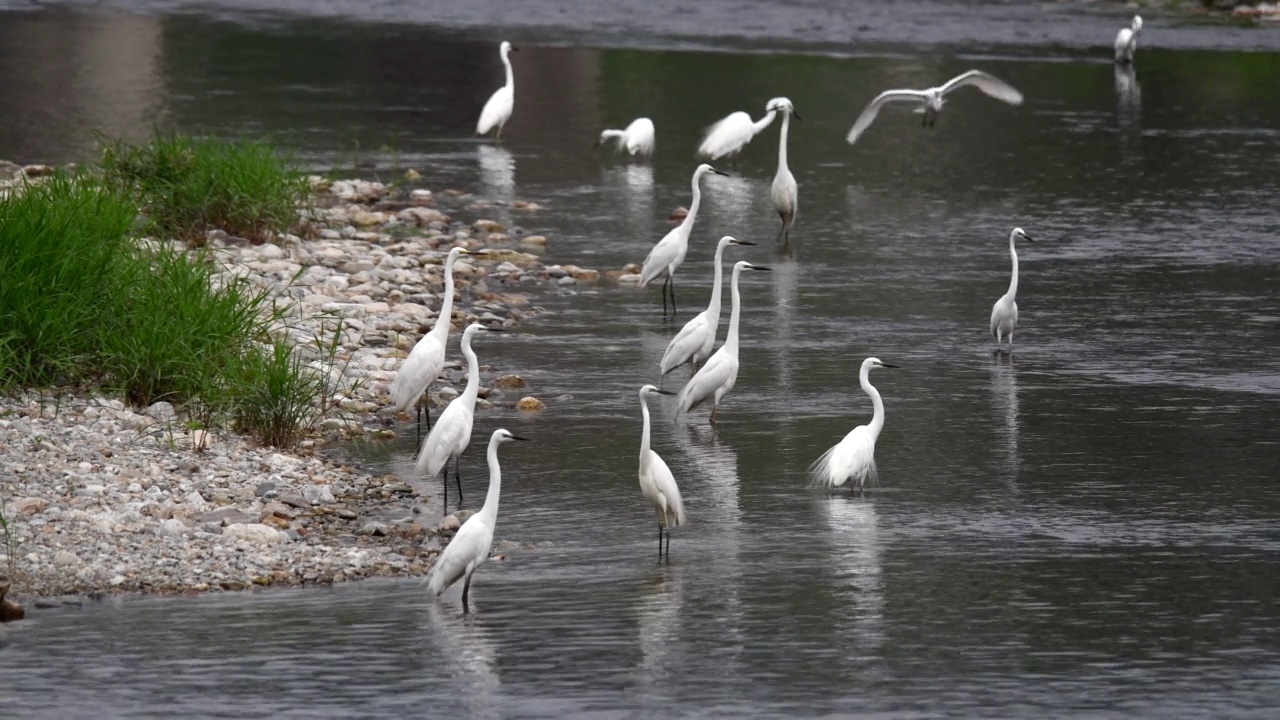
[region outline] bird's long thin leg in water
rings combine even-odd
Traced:
[[[669,531],[666,535],[666,550],[665,555],[669,563],[669,555],[670,535]]]
[[[664,283],[662,287],[662,297],[664,304],[663,315],[665,319],[667,316],[667,288],[670,281],[670,277],[669,274],[665,280],[664,278]]]
[[[464,588],[462,597],[463,613],[469,613],[469,606],[468,601],[470,580],[471,578],[471,573],[467,573],[464,582]]]
[[[460,457],[455,457],[454,461],[455,463],[455,476],[458,492],[458,505],[461,510],[463,500],[463,495],[461,486],[460,469]],[[447,477],[446,479],[446,485],[447,483]]]
[[[718,404],[713,406],[713,409],[710,416],[710,424],[714,426],[716,423],[716,419],[718,408]]]
[[[658,542],[658,556],[659,564],[662,560],[662,543],[663,529],[661,524],[659,525]]]
[[[447,460],[444,468],[442,471],[442,475],[444,494],[443,511],[447,514],[448,500],[448,485]]]
[[[670,286],[672,313],[673,318],[677,314],[676,297],[674,287],[674,278],[669,273],[668,275]]]

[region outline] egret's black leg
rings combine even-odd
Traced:
[[[677,314],[676,297],[674,287],[674,281],[673,277],[669,275],[670,288],[672,311],[673,318]]]
[[[469,606],[468,602],[471,574],[467,572],[464,582],[464,588],[462,596],[462,603],[464,614],[469,612]]]
[[[459,499],[458,500],[458,505],[461,510],[463,499],[463,495],[461,486],[460,469],[460,458],[456,457],[454,458],[455,465],[455,478],[457,486]],[[447,483],[447,477],[446,479],[446,485]]]
[[[670,538],[670,534],[668,531],[666,534],[666,550],[665,554],[668,562],[669,562],[669,552]]]
[[[664,283],[661,290],[662,297],[664,305],[664,312],[663,317],[666,318],[667,316],[667,287],[670,281],[670,277],[669,275],[664,279]]]
[[[658,548],[659,552],[658,554],[659,564],[662,560],[662,543],[663,529],[661,525],[659,525],[658,542]]]

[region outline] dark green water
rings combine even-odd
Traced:
[[[517,110],[501,148],[469,138],[477,112],[502,75],[483,2],[467,20],[386,22],[253,15],[240,7],[227,22],[203,15],[0,14],[0,157],[29,162],[85,159],[92,149],[88,128],[142,135],[152,120],[191,131],[274,137],[319,169],[369,163],[368,176],[416,166],[432,185],[545,205],[537,214],[485,213],[549,236],[549,260],[610,269],[645,257],[673,207],[686,204],[700,128],[735,109],[758,116],[769,97],[788,95],[806,120],[791,127],[791,166],[802,188],[794,259],[774,256],[775,219],[767,197],[778,149],[776,124],[712,179],[678,284],[684,321],[706,300],[714,241],[725,233],[762,243],[727,254],[774,265],[776,273],[745,276],[742,372],[713,433],[701,414],[675,424],[659,409],[653,442],[681,483],[691,523],[674,536],[670,566],[654,565],[652,517],[636,487],[640,385],[651,380],[673,326],[662,324],[657,290],[609,286],[544,291],[533,299],[549,311],[505,338],[486,340],[480,361],[525,376],[550,409],[533,418],[498,409],[476,419],[477,439],[505,426],[535,441],[504,449],[505,486],[497,536],[535,547],[484,567],[473,585],[474,614],[461,617],[455,591],[437,606],[416,582],[189,599],[124,599],[74,612],[43,612],[0,653],[0,706],[15,716],[474,715],[730,715],[1271,717],[1280,704],[1279,491],[1280,327],[1280,59],[1276,34],[1150,17],[1134,78],[1114,72],[1106,50],[1125,13],[1085,9],[910,3],[896,21],[872,9],[868,42],[844,41],[822,2],[785,12],[787,27],[814,25],[813,35],[775,36],[740,17],[722,36],[647,17],[632,36],[582,13],[555,26],[541,3],[508,36],[516,42]],[[869,354],[905,367],[874,374],[888,411],[877,453],[882,482],[866,499],[805,490],[805,466],[871,413],[855,374]],[[1023,89],[1028,102],[1016,109],[974,94],[954,97],[932,130],[889,110],[854,148],[842,140],[862,104],[886,87],[932,85],[970,67],[982,67]],[[992,356],[986,318],[1008,282],[1007,235],[1020,225],[1041,242],[1021,245],[1020,320],[1014,357]],[[591,153],[597,132],[646,114],[657,124],[658,153],[651,168]],[[412,428],[400,443],[361,456],[376,471],[411,471]],[[469,500],[483,497],[481,440],[463,462]]]

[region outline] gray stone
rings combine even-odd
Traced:
[[[166,401],[159,401],[149,406],[146,410],[146,414],[162,424],[167,424],[177,421],[177,414],[172,404]]]
[[[348,508],[339,508],[333,513],[340,518],[346,520],[354,520],[358,518],[358,513],[355,511]]]
[[[331,504],[337,502],[329,485],[310,485],[303,487],[302,492],[303,497],[312,505]]]
[[[311,508],[311,504],[307,499],[300,495],[295,493],[286,493],[279,496],[278,501],[295,508],[306,509]]]
[[[256,487],[255,494],[259,497],[267,497],[269,493],[274,493],[276,490],[276,484],[271,482],[263,482]]]
[[[174,518],[170,518],[161,522],[158,529],[158,534],[170,537],[180,537],[186,534],[190,528],[181,520]]]
[[[75,565],[80,563],[80,559],[73,553],[64,549],[57,552],[53,557],[52,561],[55,566],[64,567]]]
[[[228,525],[239,523],[250,523],[255,522],[256,518],[235,508],[224,507],[201,515],[195,520],[202,524],[216,523],[219,528],[224,524]]]
[[[361,526],[357,533],[361,535],[384,536],[388,534],[390,529],[386,523],[374,521],[368,521]]]

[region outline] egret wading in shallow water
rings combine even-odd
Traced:
[[[790,100],[784,97],[771,100],[768,106],[770,110],[782,113],[782,120],[779,143],[778,165],[771,189],[771,197],[773,204],[781,219],[782,225],[777,239],[785,244],[789,242],[789,232],[795,220],[798,209],[798,187],[795,179],[788,166],[787,159],[787,148],[790,119],[794,116],[797,121],[802,121]]]
[[[610,140],[617,140],[617,150],[627,152],[629,156],[647,158],[652,155],[655,147],[655,126],[651,119],[642,117],[632,121],[624,130],[604,129],[595,145],[599,147]]]
[[[650,417],[646,397],[650,394],[675,394],[661,390],[652,385],[645,385],[638,391],[642,410],[643,426],[639,460],[639,484],[642,493],[652,506],[657,516],[658,528],[658,553],[660,562],[663,556],[663,535],[665,530],[667,538],[667,556],[669,556],[670,527],[684,525],[685,513],[681,495],[672,473],[660,456],[650,448]]]
[[[876,118],[881,107],[892,102],[909,102],[917,105],[915,112],[923,114],[923,127],[932,127],[944,104],[946,95],[964,86],[973,86],[992,97],[1013,105],[1020,105],[1023,100],[1022,94],[1007,83],[979,70],[971,70],[952,79],[941,86],[924,90],[896,89],[883,92],[870,102],[857,119],[846,138],[849,144],[854,144]]]
[[[455,473],[460,507],[462,499],[459,458],[468,446],[473,426],[474,412],[479,386],[479,366],[477,357],[472,347],[472,340],[478,332],[497,332],[474,322],[465,329],[461,343],[462,351],[468,363],[468,373],[467,384],[462,394],[452,400],[441,415],[422,444],[414,471],[420,476],[431,477],[442,473],[444,482],[444,506],[447,512],[447,468],[450,458],[454,461]]]
[[[1134,15],[1130,28],[1124,28],[1119,31],[1114,42],[1114,57],[1116,63],[1128,64],[1132,62],[1137,45],[1138,36],[1143,26],[1143,22],[1140,16]]]
[[[722,259],[724,249],[730,245],[756,245],[752,242],[738,240],[730,236],[724,236],[717,245],[714,257],[714,279],[711,297],[708,307],[685,324],[678,334],[671,340],[660,362],[660,369],[663,376],[685,363],[690,363],[696,371],[697,365],[706,360],[712,353],[721,313]]]
[[[1020,228],[1014,228],[1009,237],[1009,249],[1012,265],[1011,279],[1008,291],[993,305],[990,321],[990,332],[997,340],[997,349],[1002,344],[1004,335],[1008,335],[1010,351],[1013,344],[1013,333],[1017,323],[1018,315],[1018,310],[1015,298],[1018,286],[1019,265],[1015,245],[1015,240],[1020,237],[1026,240],[1035,241]]]
[[[868,479],[874,480],[877,474],[874,456],[875,444],[884,425],[884,407],[879,391],[870,383],[869,374],[872,368],[896,368],[900,366],[884,363],[872,356],[864,360],[860,367],[859,377],[861,388],[871,397],[874,409],[871,424],[858,426],[850,432],[838,443],[821,456],[810,468],[811,485],[828,488],[838,487],[852,479],[854,490],[861,491]]]
[[[476,127],[476,135],[485,135],[496,128],[495,139],[500,139],[502,130],[513,114],[514,104],[514,78],[512,65],[509,56],[510,52],[519,51],[507,41],[503,41],[500,46],[500,57],[505,67],[506,79],[504,86],[494,92],[484,106]]]
[[[739,328],[741,304],[739,289],[739,278],[743,270],[771,271],[769,267],[754,265],[746,261],[740,261],[735,264],[731,281],[731,315],[726,341],[692,377],[678,396],[678,412],[687,413],[709,399],[713,399],[713,407],[710,417],[711,424],[715,424],[718,407],[723,397],[734,387],[739,369]]]
[[[501,489],[501,475],[498,457],[498,448],[501,444],[514,440],[523,441],[527,438],[518,437],[503,428],[494,432],[489,443],[487,456],[490,473],[490,479],[486,499],[481,510],[467,519],[441,554],[427,575],[426,580],[430,592],[437,597],[445,590],[460,579],[464,579],[462,602],[464,612],[469,612],[468,598],[471,579],[476,569],[488,559],[494,533]]]
[[[747,113],[740,111],[732,113],[709,127],[697,152],[697,156],[715,160],[722,157],[736,155],[758,134],[768,127],[774,121],[777,110],[767,105],[765,117],[753,122]]]
[[[444,365],[447,340],[451,324],[452,305],[455,293],[453,275],[454,264],[460,255],[472,253],[461,247],[455,247],[450,250],[443,268],[445,290],[442,302],[433,328],[417,342],[399,369],[389,388],[397,412],[406,412],[411,406],[417,406],[419,437],[421,430],[421,418],[424,408],[420,402],[431,383],[437,379]],[[430,429],[429,407],[425,407],[427,422]]]
[[[708,172],[728,176],[705,163],[698,166],[692,177],[692,201],[686,214],[680,224],[669,232],[655,245],[646,258],[642,268],[639,286],[643,288],[659,276],[665,274],[663,287],[664,317],[666,316],[666,301],[668,288],[670,288],[672,314],[676,313],[673,274],[683,262],[688,250],[688,243],[701,201],[700,179]]]

